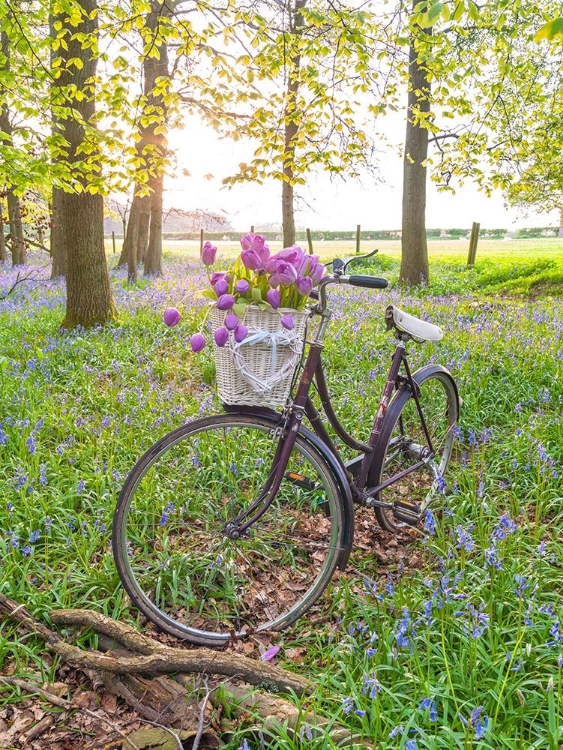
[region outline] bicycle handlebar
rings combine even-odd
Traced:
[[[340,283],[347,283],[353,286],[355,286],[376,289],[383,289],[388,287],[388,281],[383,278],[361,275],[353,275],[349,276],[344,276],[340,277]]]
[[[343,284],[347,284],[360,287],[376,289],[383,289],[388,287],[388,281],[384,278],[361,275],[354,275],[350,276],[336,273],[324,277],[319,284],[318,288],[312,289],[309,295],[310,298],[321,302],[321,309],[326,308],[326,286],[332,283]]]

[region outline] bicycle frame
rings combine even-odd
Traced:
[[[309,349],[294,398],[285,411],[285,424],[279,428],[279,439],[269,474],[260,494],[246,511],[227,525],[226,534],[237,539],[267,511],[280,487],[301,423],[306,416],[319,439],[325,444],[346,475],[354,500],[364,505],[387,507],[393,507],[376,499],[382,490],[420,468],[431,460],[434,454],[431,440],[420,404],[417,385],[410,372],[404,340],[398,338],[386,384],[383,391],[368,443],[357,440],[348,433],[339,421],[331,403],[322,363],[323,338],[331,313],[326,308],[320,313],[321,320],[315,335],[308,343]],[[374,487],[365,488],[371,466],[378,447],[383,421],[394,391],[408,387],[413,395],[428,445],[420,459],[411,466]],[[344,464],[324,423],[309,394],[313,382],[315,382],[323,410],[330,424],[340,439],[348,446],[361,454],[355,461],[361,460],[358,478],[355,482],[349,471],[349,465]],[[403,362],[406,376],[400,376],[400,369]]]

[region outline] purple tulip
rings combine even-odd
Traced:
[[[240,241],[241,247],[243,251],[253,248],[253,243],[256,236],[253,232],[251,232],[241,237]]]
[[[228,282],[229,279],[229,275],[225,272],[215,272],[211,275],[210,280],[211,284],[214,286],[218,281],[223,279]]]
[[[261,660],[271,661],[277,654],[280,650],[281,647],[278,645],[276,645],[271,647],[264,652],[261,657]]]
[[[215,291],[218,297],[220,297],[228,292],[228,285],[227,281],[223,278],[218,280],[214,286]]]
[[[238,323],[238,318],[236,314],[232,313],[228,313],[225,317],[224,322],[225,328],[229,330],[233,330],[237,327]]]
[[[320,263],[317,256],[308,256],[304,254],[301,260],[295,264],[296,269],[299,276],[307,276],[312,278],[313,282],[313,286],[316,286],[324,275],[326,269],[324,265]]]
[[[312,277],[313,285],[317,285],[324,276],[326,271],[326,268],[324,264],[321,264],[315,257],[316,263],[309,269],[308,274]]]
[[[299,246],[294,245],[294,246],[283,249],[276,254],[273,258],[285,261],[295,266],[299,265],[305,256],[304,252]]]
[[[281,318],[281,324],[285,329],[290,330],[294,329],[295,324],[292,315],[288,313],[285,313]]]
[[[218,347],[223,347],[227,343],[229,336],[229,331],[225,328],[218,328],[214,334],[214,338],[215,342]]]
[[[224,311],[231,309],[235,303],[235,300],[232,294],[223,294],[219,299],[217,303],[217,308]]]
[[[262,235],[258,235],[254,233],[249,233],[241,237],[240,243],[242,248],[241,258],[245,266],[251,270],[258,270],[262,268],[270,256],[270,252],[269,248],[265,243],[265,239]]]
[[[281,297],[279,290],[275,289],[270,289],[266,294],[266,298],[268,302],[273,309],[277,309],[280,305]]]
[[[263,235],[255,234],[252,244],[253,249],[260,254],[261,254],[265,245],[265,238]]]
[[[194,353],[197,353],[203,349],[205,345],[205,340],[204,336],[200,333],[196,333],[191,337],[190,342],[191,348]]]
[[[251,248],[241,251],[241,259],[245,267],[249,270],[259,270],[263,269],[263,263],[262,259],[258,253]]]
[[[282,260],[277,260],[274,267],[271,260],[267,264],[270,275],[268,279],[270,285],[276,287],[280,285],[286,286],[290,286],[297,280],[297,273],[293,265]]]
[[[163,319],[166,326],[170,327],[174,327],[181,319],[181,315],[179,311],[175,308],[167,308],[163,315]]]
[[[212,245],[208,240],[203,246],[201,253],[201,261],[207,266],[214,265],[217,251],[217,247]]]
[[[241,279],[236,283],[235,288],[238,294],[245,294],[250,289],[250,285],[248,281],[245,279]]]
[[[298,276],[295,284],[298,291],[300,295],[307,296],[309,295],[311,291],[313,286],[313,282],[311,278],[307,276]]]
[[[245,339],[248,334],[248,328],[243,324],[239,324],[235,329],[234,334],[234,338],[237,343],[241,343]]]

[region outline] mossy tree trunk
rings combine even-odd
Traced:
[[[5,263],[7,259],[7,255],[5,239],[4,230],[3,206],[3,202],[0,197],[0,263]]]
[[[66,261],[64,241],[62,209],[63,191],[59,188],[53,187],[51,195],[50,238],[50,254],[52,259],[51,278],[55,279],[66,276]],[[51,124],[53,135],[61,128],[55,112],[52,108],[51,113]],[[54,15],[50,12],[49,17],[49,26],[51,38],[56,38],[57,33],[54,25],[56,20]],[[51,48],[50,56],[51,58],[51,69],[55,72],[57,65],[54,63],[58,55],[55,50]],[[55,77],[51,84],[51,95],[56,95],[55,92],[57,82]]]
[[[149,184],[150,190],[150,225],[148,243],[144,264],[144,276],[162,276],[162,240],[164,173],[164,162],[167,151],[167,142],[164,133],[160,132],[162,126],[166,124],[168,117],[168,107],[162,93],[154,94],[157,79],[169,78],[169,62],[166,38],[161,38],[159,45],[159,58],[147,57],[144,62],[145,92],[150,110],[156,114],[155,120],[146,129],[144,137],[148,144],[148,151],[150,158],[148,163],[150,175]],[[151,12],[147,18],[147,24],[157,39],[161,20],[171,15],[172,9],[168,3],[151,0]]]
[[[64,239],[64,229],[62,211],[63,191],[59,188],[52,188],[51,211],[50,253],[52,259],[51,278],[54,279],[66,276],[66,261]]]
[[[424,64],[420,59],[413,40],[409,52],[409,73],[407,119],[404,153],[404,169],[402,219],[402,250],[400,280],[410,285],[416,285],[429,282],[429,271],[426,232],[426,196],[427,170],[425,164],[428,153],[429,130],[424,126],[430,111],[430,84],[427,78]],[[420,33],[430,34],[432,30],[420,29]]]
[[[85,139],[85,129],[81,121],[92,127],[95,113],[95,93],[92,82],[95,78],[97,61],[89,47],[83,48],[83,43],[75,37],[83,34],[88,41],[97,31],[97,0],[78,0],[82,15],[81,22],[76,26],[70,25],[67,14],[63,12],[59,17],[67,31],[66,40],[67,48],[60,51],[63,62],[59,82],[61,86],[73,83],[81,96],[74,99],[73,106],[79,117],[70,116],[60,120],[60,129],[69,146],[67,159],[71,167],[77,165],[75,178],[81,183],[83,190],[63,193],[61,212],[64,236],[63,244],[67,266],[66,280],[67,298],[66,315],[62,325],[68,329],[80,325],[87,327],[105,323],[114,316],[115,310],[112,298],[105,253],[103,226],[103,199],[101,195],[87,193],[89,177],[77,166],[85,157],[80,151]],[[92,169],[100,159],[100,153],[89,131],[88,160]],[[81,58],[82,68],[76,68],[70,61],[76,58]]]
[[[301,57],[299,49],[299,41],[302,34],[303,24],[303,16],[301,11],[307,6],[307,0],[296,0],[290,24],[291,34],[294,38],[295,46],[289,57],[289,68],[284,117],[284,141],[282,199],[282,220],[283,242],[284,247],[289,247],[295,244],[294,167],[296,140],[298,133],[299,114],[297,110],[297,97],[299,92]]]
[[[12,185],[8,184],[6,191],[8,218],[10,233],[9,241],[13,265],[26,264],[26,247],[23,233],[20,200],[14,191]],[[5,147],[11,147],[13,143],[13,130],[11,117],[6,103],[0,107],[0,131],[3,135],[0,141]],[[11,51],[7,32],[3,31],[0,34],[0,50],[2,58],[2,68],[6,75],[10,73],[10,59]]]

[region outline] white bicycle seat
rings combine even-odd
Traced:
[[[438,341],[442,339],[444,334],[441,328],[431,323],[422,320],[412,315],[407,313],[392,305],[389,305],[386,311],[386,318],[388,321],[391,317],[396,328],[418,339],[426,341]]]

